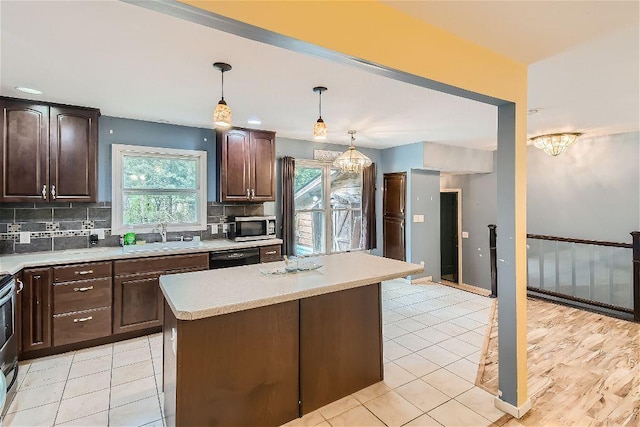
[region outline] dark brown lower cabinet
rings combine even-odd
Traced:
[[[52,282],[53,277],[51,268],[35,268],[31,269],[25,269],[22,274],[22,279],[24,287],[21,293],[22,337],[22,351],[27,352],[33,350],[43,349],[51,346],[51,334],[52,308],[51,304]]]
[[[163,305],[163,296],[159,284],[159,278],[163,271],[145,274],[121,276],[114,279],[114,322],[113,333],[121,333],[136,330],[149,328],[162,325]]]
[[[209,256],[207,252],[197,254],[165,256],[114,261],[114,277],[113,334],[146,329],[161,326],[163,322],[164,297],[159,285],[159,279],[161,275],[207,270],[209,265]]]
[[[53,345],[58,346],[78,342],[85,341],[96,338],[107,336],[111,334],[111,307],[105,307],[103,308],[62,314],[54,316],[53,321]]]
[[[381,329],[380,283],[367,286],[193,321],[177,319],[167,304],[164,311],[164,382],[165,412],[168,426],[278,426],[383,379]]]

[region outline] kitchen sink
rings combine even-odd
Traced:
[[[159,252],[177,250],[185,248],[193,248],[201,246],[201,242],[197,241],[173,241],[169,242],[164,242],[148,243],[140,245],[136,245],[126,246],[123,247],[123,253],[155,252]]]

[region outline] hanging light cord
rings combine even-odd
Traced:
[[[224,102],[224,72],[225,71],[221,70],[221,90],[222,96],[221,98]]]
[[[321,103],[322,90],[320,90],[319,93],[319,117],[321,120],[321,109],[322,101]]]

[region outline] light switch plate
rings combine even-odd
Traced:
[[[24,244],[29,244],[30,242],[30,232],[26,231],[27,232],[20,232],[20,238],[19,243]]]
[[[469,238],[469,233],[466,231],[462,231],[462,238]]]
[[[413,222],[416,223],[423,223],[424,221],[424,215],[413,215]]]
[[[217,234],[218,232],[218,224],[210,224],[211,228],[211,234]]]

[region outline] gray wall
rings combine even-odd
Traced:
[[[430,171],[413,169],[411,173],[411,191],[409,192],[411,201],[411,208],[406,222],[411,223],[411,236],[407,243],[411,248],[411,262],[416,263],[424,262],[425,269],[423,274],[413,276],[413,279],[432,275],[435,282],[441,281],[440,232],[440,173],[436,171]],[[413,215],[424,215],[424,222],[418,223],[413,222]]]
[[[462,190],[462,230],[469,233],[469,237],[462,240],[462,279],[464,283],[489,289],[491,283],[488,232],[488,224],[496,224],[497,186],[496,173],[486,174],[443,176],[441,182],[441,188],[457,188]]]
[[[640,230],[640,132],[635,132],[591,138],[581,138],[564,153],[556,157],[549,156],[540,150],[530,147],[528,151],[528,221],[528,233],[587,239],[631,242],[630,231]]]
[[[424,144],[421,142],[382,150],[381,161],[383,173],[402,172],[407,172],[406,240],[407,244],[407,261],[416,263],[425,262],[425,270],[423,274],[413,276],[413,278],[432,276],[434,280],[439,281],[440,277],[439,196],[439,172],[421,170],[423,163]],[[425,214],[425,223],[413,223],[413,214]],[[382,191],[378,191],[378,196],[382,205]]]
[[[640,230],[640,132],[589,138],[581,138],[563,154],[554,158],[530,145],[527,154],[527,233],[631,243],[630,231]],[[496,173],[486,174],[460,175],[442,177],[441,188],[462,188],[463,230],[469,232],[469,239],[463,239],[463,279],[465,283],[490,289],[490,279],[487,224],[496,224]]]
[[[101,116],[99,122],[98,157],[98,201],[111,201],[111,174],[112,170],[111,157],[111,144],[121,144],[207,151],[208,171],[207,193],[209,201],[216,200],[215,194],[216,174],[215,133],[213,129],[196,128],[105,116]]]

